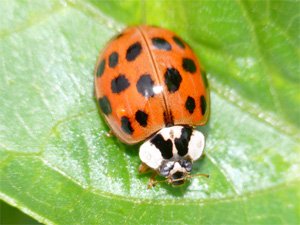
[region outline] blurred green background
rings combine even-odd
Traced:
[[[0,220],[0,224],[4,224],[2,225],[9,224],[42,224],[35,220],[31,217],[22,212],[16,208],[2,201],[0,203],[1,215]]]
[[[174,224],[296,224],[300,224],[299,205],[300,112],[299,75],[299,19],[299,1],[168,1],[138,1],[54,0],[48,1],[0,0],[1,21],[0,26],[0,150],[1,181],[0,188],[1,199],[43,223],[52,224],[137,224]],[[140,162],[138,155],[138,146],[126,146],[114,138],[105,138],[108,128],[99,114],[96,102],[93,97],[93,70],[100,51],[109,39],[127,26],[144,23],[164,27],[174,31],[190,45],[206,69],[211,91],[211,118],[207,125],[199,128],[206,136],[205,158],[195,162],[193,173],[206,173],[211,175],[210,180],[198,177],[178,188],[163,184],[151,190],[146,188],[150,175],[138,175],[137,169]],[[1,203],[1,218],[3,223],[30,224],[30,219]]]

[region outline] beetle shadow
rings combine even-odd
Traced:
[[[96,97],[95,93],[95,89],[94,87],[92,94],[91,92],[91,97],[92,97],[95,104],[96,109],[97,107],[98,116],[100,119],[102,124],[105,124],[105,128],[106,127],[109,129],[102,115],[101,110],[98,103],[98,99]]]
[[[203,126],[197,126],[196,129],[197,130],[201,132],[202,132],[205,137],[206,140],[208,137],[209,137],[211,128],[210,124],[210,122],[211,124],[210,119],[207,124]]]
[[[191,184],[189,180],[187,180],[183,185],[175,187],[173,185],[166,183],[161,184],[161,187],[165,188],[168,194],[172,195],[176,197],[183,197],[185,194],[187,190],[190,185]]]

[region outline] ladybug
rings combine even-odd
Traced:
[[[147,25],[128,27],[108,43],[100,55],[95,68],[95,95],[104,118],[114,135],[127,144],[132,145],[145,140],[139,150],[139,155],[142,162],[139,168],[139,173],[154,171],[148,186],[150,188],[161,182],[167,182],[175,186],[183,184],[187,179],[191,177],[192,163],[201,157],[205,143],[204,135],[200,131],[194,130],[195,126],[205,125],[209,117],[210,99],[207,78],[191,48],[178,36],[174,33],[165,29]],[[154,182],[156,174],[166,177],[166,180]],[[197,174],[202,176],[209,177],[204,174]]]

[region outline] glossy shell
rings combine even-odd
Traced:
[[[143,26],[129,27],[113,39],[108,43],[99,57],[95,70],[95,91],[103,117],[115,135],[122,141],[128,144],[134,144],[146,139],[156,132],[165,127],[171,125],[203,125],[207,122],[209,115],[209,105],[210,101],[207,81],[204,73],[195,55],[188,45],[178,36],[174,33],[165,29],[145,25]]]

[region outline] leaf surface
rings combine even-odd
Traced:
[[[134,224],[138,223],[149,224],[241,223],[256,224],[264,223],[299,224],[299,130],[300,126],[299,63],[299,2],[293,1],[85,1],[20,1],[0,1],[1,22],[0,27],[0,102],[1,106],[0,127],[1,198],[42,222],[52,224],[100,224],[104,223]],[[211,175],[210,179],[197,177],[178,189],[164,184],[150,190],[146,188],[150,174],[140,175],[136,171],[140,162],[138,155],[138,146],[127,146],[114,138],[106,138],[105,134],[109,131],[99,113],[93,94],[93,70],[99,53],[107,41],[125,26],[144,23],[165,27],[178,33],[195,51],[207,71],[211,89],[211,118],[207,126],[197,128],[206,135],[205,158],[194,163],[193,174],[206,173]]]

